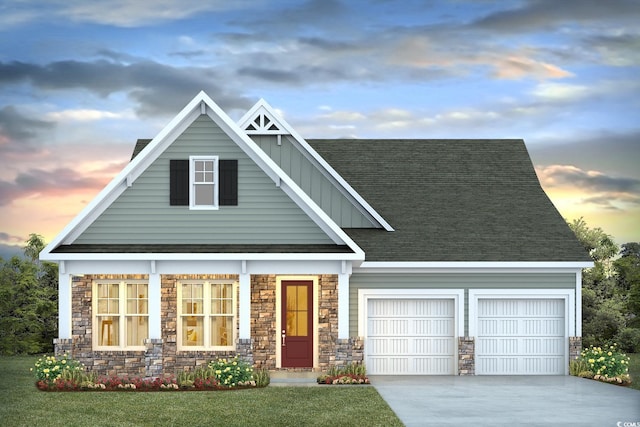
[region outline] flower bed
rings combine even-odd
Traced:
[[[587,378],[609,383],[621,385],[630,385],[631,379],[628,373],[629,357],[622,353],[618,350],[615,343],[607,348],[591,346],[587,349],[582,351],[580,357],[576,360],[571,362],[570,367],[570,373],[583,378]]]
[[[184,371],[175,376],[168,376],[161,378],[151,378],[120,376],[98,376],[93,373],[87,373],[82,365],[65,355],[59,359],[53,356],[41,358],[35,363],[35,369],[30,369],[36,374],[36,388],[45,391],[171,391],[180,390],[185,391],[194,390],[226,390],[259,387],[266,386],[269,382],[268,372],[262,371],[258,373],[258,383],[254,378],[254,370],[249,364],[236,358],[230,359],[219,359],[192,371]]]
[[[347,385],[370,384],[368,377],[366,375],[366,369],[364,365],[356,364],[346,364],[348,365],[338,367],[334,366],[330,368],[326,374],[320,375],[317,379],[317,384],[342,385]]]

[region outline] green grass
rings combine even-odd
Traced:
[[[10,426],[131,426],[248,426],[326,426],[403,426],[399,420],[373,387],[359,386],[334,387],[330,386],[290,387],[273,387],[227,391],[180,392],[44,392],[37,390],[30,370],[37,357],[0,357],[0,424]]]
[[[630,357],[629,370],[629,374],[631,378],[632,382],[630,387],[635,389],[640,390],[640,352],[635,354],[626,354]]]

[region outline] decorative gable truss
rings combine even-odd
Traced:
[[[311,147],[301,135],[278,114],[274,108],[267,103],[264,99],[260,99],[238,122],[239,126],[249,135],[277,135],[277,146],[282,145],[282,137],[290,135],[292,143],[299,152],[325,176],[350,202],[364,216],[377,228],[381,228],[387,231],[394,231],[392,226],[328,163]]]

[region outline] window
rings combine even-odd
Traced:
[[[170,159],[170,206],[188,206],[192,209],[218,209],[218,206],[238,206],[238,160],[218,160],[218,156],[191,156],[188,160]]]
[[[236,308],[236,300],[237,284],[227,281],[215,280],[211,281],[192,281],[178,283],[178,315],[179,319],[178,332],[179,348],[183,350],[198,349],[233,349],[235,340]]]
[[[207,209],[205,208],[214,209],[218,207],[218,157],[190,156],[190,208]]]
[[[94,283],[93,292],[94,309],[95,317],[94,328],[95,346],[100,347],[119,348],[144,347],[144,341],[148,336],[148,284],[144,282],[105,281]]]

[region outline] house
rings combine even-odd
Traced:
[[[56,354],[67,352],[96,372],[156,376],[191,368],[219,356],[238,355],[262,368],[320,370],[334,364],[365,362],[369,374],[560,374],[567,374],[569,360],[581,350],[581,270],[593,263],[543,191],[522,140],[305,140],[262,99],[236,124],[202,91],[152,140],[138,140],[131,163],[41,252],[41,259],[59,263],[59,337],[55,341]]]

